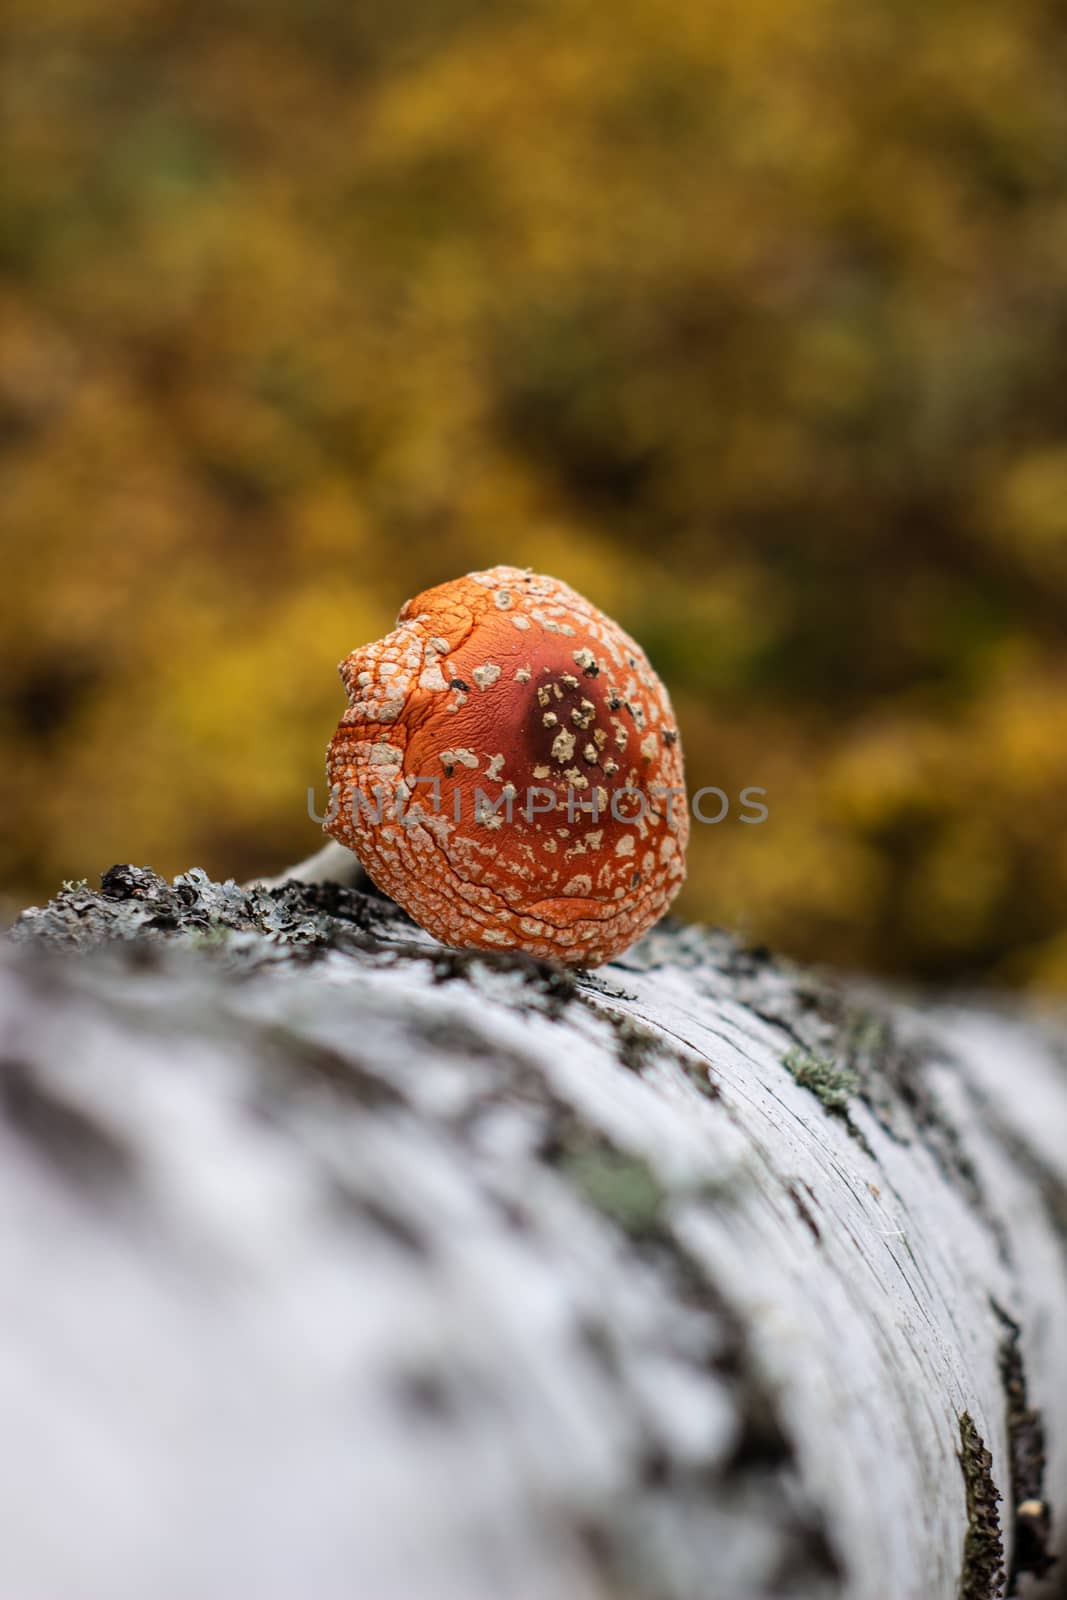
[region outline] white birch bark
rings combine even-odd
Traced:
[[[388,905],[352,890],[221,886],[116,868],[100,897],[78,889],[23,921],[0,967],[0,1590],[10,1600],[849,1600],[973,1600],[1056,1593],[1056,1572],[1038,1575],[1061,1538],[1067,1489],[1067,1089],[1063,1032],[971,1007],[921,1011],[815,980],[697,929],[656,930],[622,961],[577,979],[525,959],[444,952]],[[113,948],[82,960],[55,948],[105,940]]]

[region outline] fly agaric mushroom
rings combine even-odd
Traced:
[[[450,946],[523,950],[570,965],[595,966],[622,952],[663,913],[684,880],[688,824],[681,745],[666,689],[634,640],[564,582],[504,565],[438,585],[406,601],[389,636],[352,652],[338,667],[350,701],[329,747],[327,761],[332,800],[324,831],[355,852],[375,883],[426,929]]]

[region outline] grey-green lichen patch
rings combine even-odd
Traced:
[[[660,1223],[667,1194],[656,1175],[643,1159],[608,1147],[584,1142],[563,1152],[559,1164],[561,1174],[582,1194],[586,1201],[612,1220],[631,1237],[645,1237],[655,1233]]]
[[[846,1112],[850,1097],[858,1091],[858,1079],[854,1070],[816,1052],[794,1046],[782,1059],[782,1064],[790,1073],[799,1086],[809,1089],[816,1096],[826,1109],[835,1112]]]
[[[15,942],[43,944],[56,949],[83,950],[110,943],[179,938],[187,945],[215,948],[230,934],[258,934],[276,946],[326,948],[331,929],[361,929],[356,913],[366,908],[380,919],[386,914],[411,926],[399,909],[337,886],[287,884],[276,890],[214,882],[200,869],[193,869],[169,882],[147,868],[126,865],[115,866],[103,874],[99,892],[80,884],[65,890],[45,907],[27,909],[17,921],[10,935]]]
[[[967,1523],[958,1593],[959,1600],[997,1600],[1003,1593],[1005,1580],[1004,1551],[997,1507],[1001,1497],[991,1474],[992,1458],[970,1414],[964,1411],[959,1418],[960,1450],[958,1456],[965,1484]]]

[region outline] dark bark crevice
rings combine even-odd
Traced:
[[[1019,1576],[1026,1571],[1042,1578],[1054,1564],[1050,1546],[1052,1512],[1045,1496],[1046,1447],[1044,1422],[1040,1410],[1029,1405],[1027,1381],[1021,1345],[1021,1326],[994,1300],[991,1305],[1004,1333],[999,1346],[999,1366],[1005,1401],[1011,1465],[1011,1496],[1014,1525],[1013,1553],[1008,1575],[1007,1595],[1016,1594]]]

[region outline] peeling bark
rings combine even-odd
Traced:
[[[662,924],[618,962],[583,975],[522,956],[443,949],[380,896],[328,882],[220,886],[196,871],[168,884],[143,868],[121,867],[21,918],[0,962],[0,1593],[24,1600],[336,1600],[985,1600],[1053,1595],[1067,1479],[1067,1045],[1054,1028],[976,1009],[919,1008],[813,977],[707,930]]]

